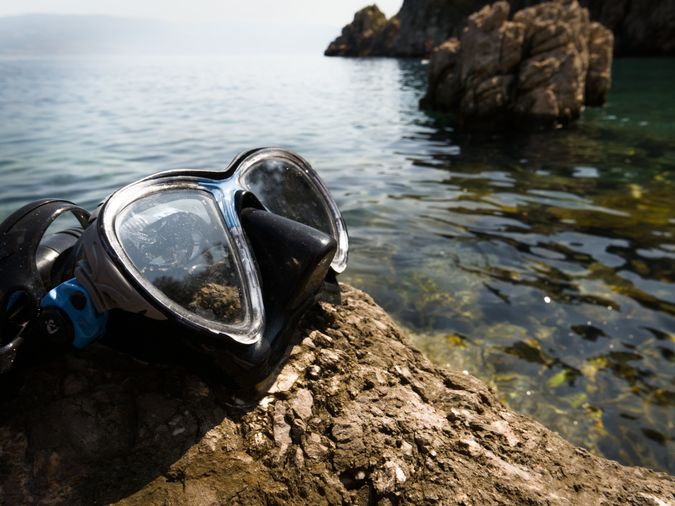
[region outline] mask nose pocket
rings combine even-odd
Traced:
[[[297,315],[314,300],[314,296],[319,290],[328,272],[337,247],[335,239],[321,231],[303,224],[263,210],[248,208],[240,212],[240,220],[254,253],[262,279],[264,304],[267,322],[266,337],[272,338],[284,332],[284,327],[295,323]]]

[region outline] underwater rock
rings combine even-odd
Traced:
[[[530,418],[516,414],[499,402],[491,389],[474,377],[432,365],[422,354],[411,347],[404,332],[364,293],[344,285],[342,306],[320,305],[309,311],[297,330],[296,342],[275,383],[257,398],[245,398],[180,366],[146,364],[101,345],[16,369],[0,386],[0,496],[4,504],[48,503],[91,504],[118,502],[122,504],[438,504],[669,504],[675,493],[675,481],[669,475],[640,468],[625,467],[575,447]]]
[[[551,127],[577,120],[587,100],[595,106],[604,103],[609,89],[613,40],[611,32],[597,23],[590,23],[587,9],[581,8],[576,0],[554,0],[518,11],[509,21],[510,5],[504,0],[485,7],[469,17],[468,23],[458,43],[453,38],[433,51],[429,68],[429,88],[421,103],[423,107],[456,112],[463,125],[470,127],[493,127],[516,124],[525,127]]]

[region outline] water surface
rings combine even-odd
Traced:
[[[546,133],[495,135],[468,135],[455,132],[446,117],[420,112],[416,105],[425,88],[425,66],[416,60],[354,60],[299,56],[287,58],[230,56],[221,58],[0,59],[0,217],[31,200],[48,196],[65,197],[91,209],[112,190],[150,172],[174,167],[223,167],[240,149],[274,144],[296,150],[315,165],[336,197],[350,227],[351,257],[345,279],[368,292],[416,335],[415,341],[434,361],[468,371],[493,383],[502,399],[517,410],[532,415],[573,442],[620,461],[674,471],[675,337],[675,180],[675,66],[668,60],[621,60],[615,64],[613,89],[606,108],[589,110],[575,127]]]

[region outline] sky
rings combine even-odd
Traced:
[[[240,20],[248,21],[313,24],[322,24],[342,26],[351,21],[355,12],[367,5],[371,4],[374,0],[93,0],[0,0],[0,16],[5,16],[32,13],[67,14],[90,14],[157,19],[180,23],[198,23]],[[377,0],[376,4],[389,17],[395,15],[402,4],[402,0]]]

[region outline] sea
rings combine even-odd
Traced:
[[[369,292],[410,334],[414,342],[435,363],[471,373],[490,383],[505,404],[544,423],[573,443],[620,462],[675,472],[675,60],[623,58],[614,62],[612,87],[606,107],[587,109],[575,126],[544,132],[464,133],[446,115],[419,110],[418,103],[426,88],[427,62],[414,59],[345,59],[308,55],[230,55],[212,56],[0,57],[0,220],[29,200],[61,196],[91,210],[113,190],[152,172],[181,167],[224,167],[241,149],[276,145],[293,150],[309,160],[326,182],[344,214],[350,233],[350,262],[341,280]]]

